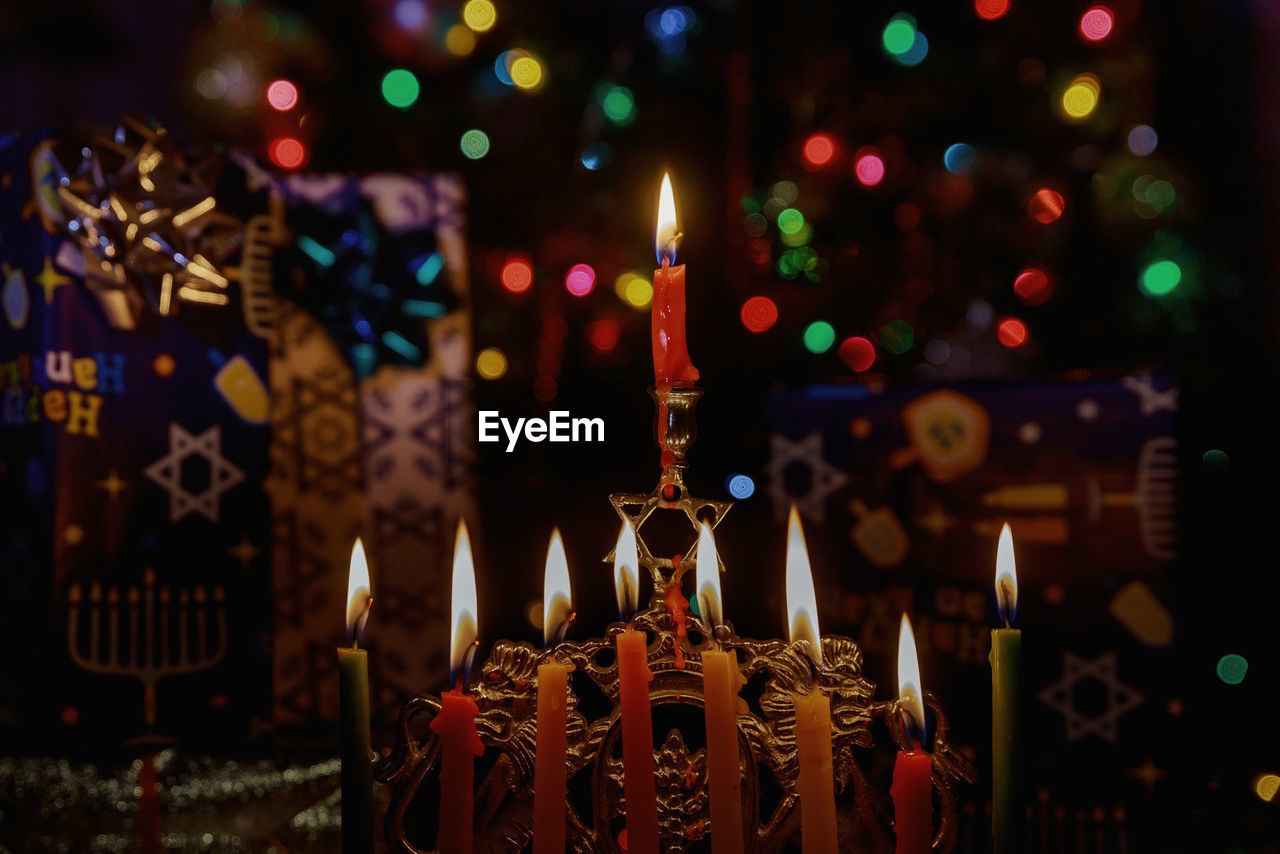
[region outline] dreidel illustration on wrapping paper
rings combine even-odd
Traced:
[[[863,501],[854,499],[850,504],[850,509],[856,520],[850,531],[850,538],[866,559],[876,567],[889,568],[899,565],[906,558],[909,548],[908,536],[901,523],[891,509],[885,506],[869,509]]]
[[[157,588],[155,571],[149,568],[144,572],[143,588],[129,587],[123,594],[114,586],[104,592],[100,583],[92,582],[86,595],[78,582],[68,592],[68,648],[71,659],[79,668],[94,674],[135,677],[142,685],[144,720],[148,727],[156,723],[156,686],[161,679],[197,673],[215,667],[226,656],[228,635],[224,592],[215,586],[210,596],[203,586],[177,592],[176,599],[167,586]]]
[[[940,483],[952,481],[980,466],[987,458],[990,436],[990,418],[985,409],[971,398],[951,390],[941,390],[923,395],[903,407],[902,418],[910,445],[891,454],[891,465],[896,469],[901,469],[918,462],[930,480]]]
[[[270,396],[265,384],[246,357],[238,354],[226,359],[215,350],[209,350],[209,357],[219,368],[213,379],[213,384],[224,400],[241,419],[250,424],[266,424],[270,414]]]

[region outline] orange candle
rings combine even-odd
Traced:
[[[624,796],[626,812],[626,848],[629,854],[657,854],[659,847],[656,789],[654,770],[652,724],[649,693],[649,683],[652,677],[647,661],[647,635],[630,627],[615,636],[620,688],[620,706],[624,768]],[[638,606],[638,557],[634,531],[628,520],[623,526],[615,553],[615,577],[620,613],[625,617],[634,613]]]
[[[679,237],[673,193],[669,175],[664,173],[660,194],[655,241],[655,251],[660,265],[654,274],[654,289],[651,312],[652,343],[656,386],[690,385],[697,381],[699,374],[691,362],[687,347],[685,325],[685,265],[674,266]]]
[[[567,711],[569,666],[556,661],[552,650],[552,660],[538,666],[534,801],[533,854],[564,854],[566,842],[567,770]],[[571,608],[570,584],[565,553],[560,533],[556,528],[552,536],[544,571],[544,642],[549,648],[558,639],[570,616]]]
[[[801,810],[801,841],[803,854],[837,854],[838,839],[835,806],[832,731],[829,698],[815,685],[808,692],[794,694],[796,721],[795,734],[799,773],[797,784]],[[786,568],[786,582],[791,641],[803,647],[816,667],[821,668],[823,661],[816,611],[816,595],[803,534],[794,504],[789,517]]]
[[[474,794],[474,759],[484,751],[474,722],[478,709],[474,700],[465,690],[468,663],[478,635],[476,616],[476,585],[470,545],[465,523],[459,520],[453,562],[452,595],[452,639],[450,657],[450,677],[457,687],[442,694],[442,707],[429,726],[439,737],[441,748],[441,794],[437,846],[441,854],[473,854]]]
[[[896,854],[928,854],[932,845],[932,772],[930,755],[923,750],[925,735],[925,719],[918,662],[914,638],[909,620],[904,613],[901,623],[899,653],[900,706],[905,730],[916,745],[915,749],[899,751],[895,766],[891,790],[894,807],[894,828],[897,839]]]
[[[737,718],[739,695],[743,682],[735,653],[716,649],[702,652],[707,764],[708,768],[710,825],[712,854],[741,854],[744,850],[744,832],[741,799],[741,772]],[[723,623],[719,581],[719,561],[710,527],[702,522],[697,553],[696,568],[699,611],[713,634]]]

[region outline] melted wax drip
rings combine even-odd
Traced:
[[[675,665],[677,669],[684,669],[685,665],[683,650],[683,643],[687,635],[686,612],[689,604],[687,599],[683,596],[680,583],[677,579],[670,584],[664,594],[664,602],[672,615],[675,627]],[[675,555],[672,560],[674,573],[673,577],[679,579],[680,575],[679,570],[683,555]]]

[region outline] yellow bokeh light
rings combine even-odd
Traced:
[[[508,361],[503,351],[497,348],[487,348],[479,353],[476,359],[476,370],[481,377],[488,380],[495,380],[504,376],[508,368]]]
[[[1280,776],[1273,773],[1264,773],[1255,778],[1254,785],[1254,790],[1257,796],[1265,802],[1272,802],[1280,791]]]
[[[1098,78],[1091,74],[1083,74],[1075,77],[1062,96],[1062,107],[1065,114],[1072,119],[1084,119],[1092,113],[1098,104],[1101,88]]]
[[[653,286],[645,277],[629,271],[622,274],[615,282],[615,290],[619,297],[634,308],[641,309],[648,307],[653,297]]]
[[[484,32],[492,28],[496,22],[497,18],[496,6],[489,0],[471,0],[465,6],[462,13],[464,22],[468,27],[477,32]]]
[[[509,73],[512,81],[518,88],[525,90],[532,90],[538,88],[543,79],[543,69],[539,62],[531,56],[521,56],[513,61],[509,69]]]
[[[455,56],[467,56],[475,49],[476,39],[474,32],[467,27],[457,23],[447,31],[445,37],[445,46]]]

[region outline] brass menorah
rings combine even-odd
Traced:
[[[203,586],[177,591],[176,602],[168,586],[157,587],[155,570],[149,568],[144,572],[142,589],[130,585],[122,595],[118,587],[103,588],[97,580],[89,585],[87,600],[78,582],[68,590],[68,648],[72,661],[84,671],[104,675],[131,676],[142,683],[144,718],[148,727],[156,723],[156,685],[162,678],[191,674],[212,668],[224,658],[227,647],[227,621],[222,587],[214,586],[211,595]],[[88,611],[87,651],[81,646],[81,607]],[[217,619],[213,639],[209,638],[209,612]],[[102,652],[104,611],[106,615],[106,652]],[[122,611],[126,612],[127,626],[121,627]],[[176,651],[172,643],[176,623]],[[195,622],[193,644],[191,621]]]

